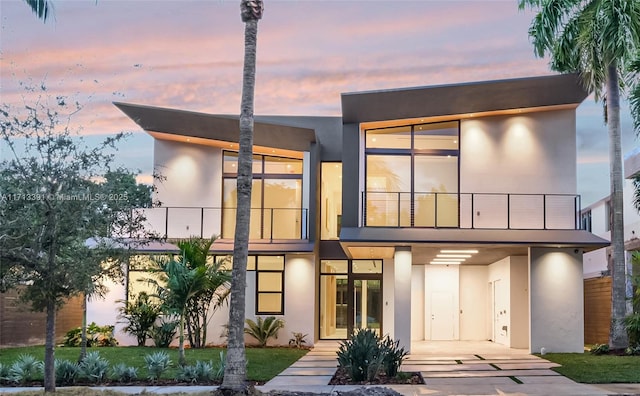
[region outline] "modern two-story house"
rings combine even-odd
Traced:
[[[608,245],[607,241],[580,228],[580,198],[576,193],[576,108],[588,95],[574,75],[551,76],[342,94],[341,117],[257,116],[255,125],[250,257],[247,278],[247,317],[281,315],[286,321],[284,344],[291,331],[308,333],[313,340],[344,339],[354,328],[374,328],[399,340],[407,348],[419,340],[488,340],[514,348],[580,353],[583,349],[583,253]],[[161,207],[148,210],[149,226],[170,238],[219,235],[211,255],[227,255],[232,251],[236,204],[235,184],[239,130],[237,116],[208,114],[122,103],[115,105],[154,138],[154,166],[166,179],[156,187]],[[124,298],[142,287],[135,283],[144,267],[132,262],[127,287],[113,289],[114,298]],[[225,311],[215,314],[209,334],[217,336],[227,320]],[[172,244],[148,246],[149,251],[172,250]],[[108,300],[95,307],[94,313],[112,307]]]

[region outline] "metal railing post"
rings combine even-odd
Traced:
[[[169,213],[169,207],[166,207],[165,212],[165,238],[169,238],[168,233]]]
[[[544,194],[543,197],[543,229],[545,230],[547,229],[546,220],[546,210],[547,194]]]
[[[202,207],[201,210],[200,235],[201,238],[204,238],[204,207]]]
[[[510,204],[511,194],[507,194],[507,229],[511,229],[510,224],[510,219],[511,215],[510,210]]]
[[[270,241],[273,241],[273,234],[274,228],[273,230],[274,220],[274,208],[270,208]]]
[[[434,227],[437,228],[438,226],[438,194],[439,193],[435,192],[435,196],[434,213]]]
[[[471,229],[473,229],[475,228],[474,224],[475,214],[474,204],[475,198],[474,193],[471,193]]]
[[[401,220],[401,192],[398,192],[397,195],[397,227],[400,227],[401,223],[400,218]]]

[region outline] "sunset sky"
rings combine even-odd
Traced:
[[[74,118],[74,126],[81,126],[90,142],[121,131],[134,132],[118,154],[124,164],[150,175],[152,166],[152,139],[112,105],[112,100],[206,112],[238,114],[240,102],[244,26],[240,19],[239,0],[124,1],[104,0],[54,0],[54,16],[44,25],[22,1],[0,0],[1,29],[0,34],[1,102],[21,105],[25,93],[17,86],[20,81],[44,82],[54,94],[76,95],[87,107]],[[550,74],[546,59],[535,59],[527,32],[533,13],[517,11],[517,0],[419,1],[287,1],[265,0],[264,18],[259,24],[257,78],[255,114],[302,115],[340,115],[340,92],[429,85]],[[609,189],[607,132],[602,120],[602,107],[589,97],[578,109],[578,188],[584,206],[607,195]],[[628,152],[636,145],[627,103],[623,102],[623,153]]]

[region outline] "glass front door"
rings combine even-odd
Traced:
[[[320,279],[319,334],[321,339],[345,339],[356,329],[366,328],[375,329],[378,334],[382,334],[382,309],[383,305],[382,288],[382,260],[327,260],[320,261]]]
[[[352,295],[351,313],[352,319],[350,320],[351,326],[351,330],[366,328],[374,329],[379,334],[381,334],[382,314],[382,291],[380,279],[367,278],[365,279],[356,278],[352,280]]]

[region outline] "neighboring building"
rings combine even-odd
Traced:
[[[33,311],[31,305],[21,299],[21,285],[1,293],[0,294],[0,347],[8,347],[38,345],[44,345],[46,337],[46,312]],[[57,343],[62,343],[67,332],[82,325],[82,296],[69,298],[56,313],[55,331]]]
[[[608,343],[611,314],[611,280],[610,271],[611,247],[606,247],[584,254],[585,302],[585,342],[593,344],[598,343]],[[634,204],[635,189],[632,180],[640,174],[640,150],[636,149],[625,156],[624,168],[623,203],[625,252],[627,275],[632,274],[632,262],[631,257],[634,252],[640,250],[640,216]],[[611,239],[611,218],[610,197],[606,197],[588,206],[581,211],[581,221],[584,229],[607,240]],[[627,296],[631,298],[633,291],[631,282],[628,276],[627,281]],[[631,309],[631,299],[629,299],[629,309]]]
[[[490,340],[511,347],[534,351],[581,352],[583,348],[583,252],[607,246],[609,242],[579,228],[580,199],[576,192],[576,108],[588,95],[573,74],[507,80],[342,94],[342,117],[256,116],[254,139],[254,177],[249,269],[247,273],[247,316],[281,315],[287,321],[279,341],[285,344],[292,331],[308,333],[311,339],[344,339],[353,328],[370,327],[393,336],[409,349],[412,340]],[[150,226],[171,238],[219,235],[211,254],[223,256],[232,252],[235,215],[235,185],[238,133],[238,116],[214,115],[116,102],[116,106],[154,138],[154,165],[166,178],[156,192],[164,207],[147,210]],[[92,303],[90,315],[115,322],[114,301],[141,290],[139,264],[129,267],[128,287],[114,285],[107,301]],[[215,343],[227,318],[225,311],[215,314],[209,332]],[[149,247],[150,252],[175,249],[170,244]]]

